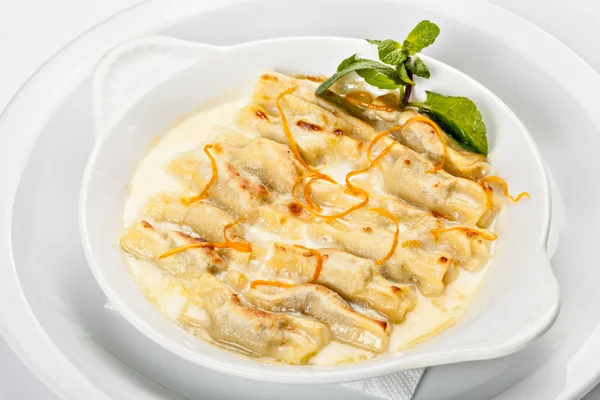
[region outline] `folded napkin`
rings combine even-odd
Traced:
[[[366,380],[347,383],[342,386],[370,395],[376,399],[395,400],[408,400],[412,399],[414,393],[423,374],[426,369],[422,368],[405,371],[386,376]]]

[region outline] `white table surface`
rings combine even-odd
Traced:
[[[0,112],[24,82],[47,59],[71,40],[89,28],[116,13],[140,2],[140,0],[0,0]],[[540,26],[566,44],[580,55],[600,72],[600,0],[489,0]],[[58,400],[45,386],[34,377],[0,338],[0,400]],[[586,396],[585,400],[600,400],[600,385]]]

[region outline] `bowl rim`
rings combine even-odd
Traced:
[[[190,352],[175,342],[164,337],[121,302],[121,297],[112,287],[106,279],[102,269],[93,252],[87,226],[86,211],[88,189],[92,172],[103,144],[108,135],[100,136],[96,130],[95,135],[96,139],[83,174],[79,197],[79,224],[81,240],[86,258],[96,280],[105,294],[127,321],[151,340],[169,351],[191,362],[216,371],[249,379],[274,383],[317,384],[340,383],[377,377],[427,365],[437,365],[502,357],[519,351],[548,330],[558,315],[560,307],[560,299],[558,286],[548,260],[547,266],[552,280],[547,283],[553,287],[555,301],[549,311],[538,318],[535,326],[501,344],[486,346],[467,353],[460,351],[449,351],[439,354],[421,355],[416,362],[417,366],[402,366],[403,360],[399,358],[373,358],[370,363],[358,362],[329,367],[313,366],[309,368],[275,364],[276,368],[265,369],[266,364],[255,361],[251,369],[237,363],[221,360],[217,357]],[[161,35],[154,35],[127,41],[115,46],[105,54],[96,66],[92,75],[95,86],[98,74],[107,66],[106,62],[113,53],[135,47],[146,42],[157,41],[168,44],[176,44],[197,48],[202,48],[218,53],[283,42],[288,43],[314,41],[344,42],[363,43],[361,39],[332,36],[298,36],[259,40],[224,46],[183,40]],[[484,93],[486,97],[504,109],[525,135],[542,177],[543,201],[546,205],[538,248],[532,251],[545,251],[550,229],[551,213],[550,188],[547,175],[540,152],[531,135],[523,123],[504,102],[485,86],[461,71],[443,62],[424,54],[418,55],[426,61],[435,63],[460,75]],[[95,130],[99,129],[99,124],[94,114]]]

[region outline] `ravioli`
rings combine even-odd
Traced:
[[[142,221],[133,225],[121,238],[120,245],[131,256],[154,262],[157,266],[176,277],[187,279],[197,278],[204,273],[209,271],[213,272],[226,269],[228,265],[209,247],[191,249],[163,259],[159,257],[166,252],[182,246],[205,242],[204,240],[192,237],[180,231],[157,231],[147,221]]]
[[[225,140],[219,142],[219,147],[229,154],[232,161],[242,169],[253,171],[261,181],[268,187],[282,193],[290,193],[293,183],[300,174],[300,167],[291,154],[287,146],[281,144],[265,138],[259,138],[250,141],[241,146],[235,146]]]
[[[183,322],[205,329],[213,339],[226,345],[236,345],[247,351],[259,356],[268,357],[293,364],[302,364],[331,341],[331,334],[327,326],[319,322],[294,316],[289,314],[268,312],[252,307],[243,304],[237,295],[217,278],[209,274],[203,274],[197,284],[198,289],[192,301],[201,302],[200,306],[209,314],[210,322],[207,326],[186,312],[180,317]]]
[[[411,285],[398,284],[383,277],[372,260],[361,258],[335,248],[319,250],[322,261],[321,269],[314,280],[315,272],[319,267],[319,261],[314,254],[296,246],[283,243],[275,243],[272,256],[267,262],[268,272],[278,279],[289,279],[299,282],[315,282],[336,292],[346,300],[373,309],[386,317],[393,323],[401,323],[405,318],[406,314],[415,307],[417,300],[416,292]]]
[[[320,285],[314,284],[299,284],[285,289],[267,287],[247,290],[243,293],[244,298],[252,304],[263,309],[281,312],[290,311],[297,312],[311,317],[326,324],[331,330],[333,337],[342,342],[377,352],[383,352],[387,346],[391,331],[387,321],[366,316],[355,311],[335,292]]]
[[[409,119],[420,115],[414,111],[359,108],[345,101],[346,89],[362,87],[360,82],[334,86],[330,97],[315,96],[318,80],[266,71],[257,81],[250,101],[237,107],[236,124],[217,128],[214,132],[194,131],[199,137],[210,136],[209,141],[168,153],[161,168],[168,180],[168,190],[149,190],[135,218],[129,221],[119,243],[130,261],[141,260],[163,276],[181,282],[186,289],[175,324],[198,337],[263,361],[296,365],[318,363],[339,349],[368,358],[397,351],[401,343],[416,343],[412,339],[444,330],[449,319],[458,318],[475,292],[477,278],[493,256],[493,223],[504,202],[484,179],[492,169],[483,156],[468,152],[447,135],[440,133],[423,116],[405,125]],[[424,313],[436,309],[439,325],[426,324]],[[376,104],[398,104],[397,96],[382,94]],[[343,363],[343,357],[334,359],[329,364]]]

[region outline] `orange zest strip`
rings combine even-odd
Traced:
[[[301,249],[309,252],[317,258],[317,263],[312,277],[309,283],[313,283],[318,279],[321,272],[323,263],[323,259],[319,251],[312,249],[299,245],[294,245],[294,247],[299,248]]]
[[[404,128],[412,118],[403,124],[403,125],[390,128],[390,129],[383,131],[378,134],[372,139],[367,148],[367,157],[370,162],[372,162],[371,155],[372,150],[375,144],[382,138],[398,130],[400,130]]]
[[[302,157],[300,153],[296,142],[291,132],[287,118],[280,103],[282,98],[287,95],[295,91],[296,87],[292,87],[278,94],[276,101],[276,105],[281,117],[282,126],[283,126],[284,133],[289,143],[289,146],[292,153],[297,161],[314,176],[332,183],[337,183],[334,179],[325,174],[322,173],[308,165],[308,164]]]
[[[318,177],[312,177],[307,183],[304,188],[303,193],[304,191],[304,197],[308,206],[315,210],[315,211],[319,212],[321,211],[321,207],[313,201],[310,195],[310,188],[313,182],[317,181],[318,180],[322,178]]]
[[[417,248],[421,247],[421,241],[417,240],[410,240],[403,242],[401,245],[401,247],[406,248]]]
[[[302,203],[298,197],[297,198],[296,192],[297,188],[301,183],[304,179],[311,176],[310,172],[309,174],[299,176],[294,183],[291,190],[291,194],[294,200],[304,209],[308,210],[308,207]]]
[[[278,95],[276,101],[276,105],[281,117],[282,124],[285,136],[288,140],[290,148],[293,154],[296,159],[303,167],[312,172],[318,172],[309,166],[304,160],[300,154],[298,148],[297,144],[291,133],[289,128],[289,124],[282,107],[280,102],[283,97],[290,94],[296,90],[296,87],[292,87],[285,90]]]
[[[292,195],[296,202],[300,204],[305,209],[314,216],[328,220],[332,220],[344,217],[354,211],[367,205],[369,201],[369,194],[363,189],[355,186],[350,182],[350,178],[368,171],[376,165],[392,148],[397,143],[393,142],[387,147],[373,160],[371,160],[368,167],[358,170],[352,171],[346,175],[345,180],[348,190],[355,195],[364,197],[363,201],[343,212],[338,214],[330,215],[319,214],[320,207],[310,200],[310,186],[315,180],[324,179],[320,176],[314,177],[311,173],[298,177],[292,188]],[[304,195],[307,205],[300,201],[296,195],[296,190],[303,179],[313,176],[305,186],[304,189]]]
[[[224,243],[216,242],[218,243],[208,242],[199,242],[185,245],[168,251],[160,255],[159,260],[190,249],[210,247],[213,248],[229,248],[229,243]]]
[[[227,235],[227,230],[240,222],[244,221],[245,218],[238,220],[224,226],[223,233],[225,241],[223,242],[201,242],[188,244],[180,247],[175,248],[164,253],[159,256],[159,260],[190,249],[210,247],[211,248],[227,248],[246,253],[252,252],[252,247],[250,243],[246,242],[233,242]]]
[[[487,176],[480,180],[480,183],[485,182],[494,182],[500,184],[503,188],[503,192],[505,196],[515,203],[519,201],[524,197],[531,198],[528,192],[522,192],[515,197],[510,196],[509,193],[508,185],[505,180],[497,176]]]
[[[373,98],[372,94],[366,91],[358,90],[355,91],[349,92],[349,93],[345,95],[352,98],[352,99],[360,101],[364,103],[371,103],[373,102]]]
[[[301,201],[299,199],[296,194],[296,190],[299,185],[303,179],[313,175],[309,173],[309,174],[299,177],[295,182],[292,188],[292,195],[294,199],[298,204],[315,217],[324,219],[325,221],[333,220],[344,217],[354,211],[363,207],[368,204],[369,200],[369,196],[367,192],[360,188],[354,188],[352,191],[354,194],[364,196],[364,200],[354,206],[343,212],[336,214],[330,215],[320,214],[316,211],[312,209],[305,204]]]
[[[443,146],[443,151],[442,158],[439,164],[435,165],[432,169],[425,171],[425,173],[432,173],[441,170],[444,166],[447,155],[447,144],[443,133],[440,128],[435,122],[428,118],[419,116],[411,118],[414,122],[419,121],[427,124],[431,126],[434,130]]]
[[[396,227],[396,230],[394,234],[393,241],[391,248],[387,255],[384,257],[375,261],[376,265],[380,265],[387,261],[395,252],[398,244],[399,230],[399,220],[388,211],[384,209],[380,208],[371,208],[370,211],[376,212],[385,217],[393,221]]]
[[[354,188],[352,191],[354,195],[360,195],[365,198],[359,203],[345,211],[337,214],[331,215],[325,215],[320,217],[326,220],[333,220],[344,217],[348,215],[354,211],[359,209],[367,205],[369,201],[369,194],[364,190],[360,188]]]
[[[480,181],[482,182],[479,182],[484,192],[486,204],[486,210],[492,210],[493,206],[492,201],[493,190],[490,185],[486,182],[484,181]]]
[[[283,288],[289,288],[295,286],[292,284],[281,282],[273,281],[259,280],[255,280],[250,283],[250,289],[254,289],[258,286],[262,285],[269,286],[273,286]]]
[[[389,152],[396,143],[394,141],[380,153],[375,159],[371,160],[369,165],[363,169],[352,171],[346,175],[345,181],[347,186],[352,189],[356,190],[357,188],[351,184],[349,179],[355,176],[359,175],[368,171],[372,168]]]
[[[375,159],[370,162],[369,166],[360,170],[352,171],[346,175],[345,180],[348,190],[352,193],[356,195],[362,195],[365,199],[360,203],[351,208],[344,213],[338,215],[336,218],[347,215],[352,212],[367,205],[369,201],[369,194],[364,189],[355,186],[351,183],[350,179],[353,177],[366,172],[375,166],[379,161],[382,158],[388,153],[395,144],[394,142],[384,149]]]
[[[283,126],[284,133],[289,143],[290,149],[296,160],[306,169],[314,174],[318,176],[322,176],[324,179],[329,180],[334,182],[333,179],[326,175],[321,173],[317,170],[308,165],[308,164],[302,157],[300,153],[296,142],[292,135],[290,130],[288,121],[286,116],[281,105],[281,99],[285,96],[290,94],[296,90],[296,87],[292,87],[285,90],[278,95],[276,101],[276,105],[281,117],[282,126]]]
[[[359,194],[364,197],[363,201],[356,205],[351,207],[345,211],[337,214],[329,215],[320,214],[316,213],[309,209],[307,209],[313,216],[321,218],[327,221],[333,220],[344,217],[348,215],[354,211],[359,209],[367,205],[369,201],[369,196],[367,192],[360,188],[356,188],[354,194]]]
[[[246,218],[242,218],[224,226],[223,231],[224,238],[226,243],[230,245],[229,249],[230,248],[234,249],[241,252],[250,253],[252,252],[252,247],[250,243],[245,241],[243,242],[235,242],[230,239],[227,235],[227,230],[237,224],[246,220]]]
[[[395,111],[395,109],[393,108],[388,107],[374,104],[372,104],[372,100],[369,102],[365,102],[359,99],[354,97],[350,93],[345,95],[345,100],[348,102],[356,105],[363,108],[371,109],[380,111],[391,112]]]
[[[431,230],[430,233],[436,238],[440,233],[452,231],[463,231],[469,234],[469,233],[476,234],[487,240],[493,241],[497,239],[497,235],[486,231],[474,228],[459,226],[444,228],[436,228]]]
[[[212,174],[211,178],[204,188],[198,195],[186,198],[184,198],[181,200],[184,205],[188,206],[203,199],[207,197],[208,191],[211,187],[216,181],[218,172],[217,164],[215,159],[209,151],[213,146],[212,144],[208,144],[204,146],[204,151],[210,160],[212,170]]]
[[[281,99],[285,96],[295,91],[297,87],[292,87],[285,90],[278,95],[276,101],[276,105],[281,117],[282,126],[286,137],[288,141],[290,149],[294,157],[309,173],[303,176],[298,177],[292,188],[292,195],[297,203],[301,205],[305,209],[315,216],[328,217],[317,213],[321,211],[321,207],[312,200],[310,194],[310,188],[313,182],[320,179],[336,184],[337,182],[332,178],[327,175],[322,173],[308,165],[308,164],[302,157],[299,151],[299,149],[289,127],[289,123],[281,105]],[[313,177],[306,185],[303,190],[305,199],[307,205],[304,205],[297,197],[295,193],[296,189],[303,179],[309,177]]]
[[[367,151],[367,156],[370,162],[372,149],[377,142],[382,138],[390,134],[395,131],[404,129],[411,124],[417,122],[422,122],[427,124],[431,126],[435,131],[443,146],[443,152],[442,159],[440,163],[429,170],[425,171],[427,173],[431,173],[442,169],[446,159],[447,153],[447,146],[445,138],[443,133],[437,124],[430,119],[422,116],[415,116],[410,118],[400,126],[393,127],[385,131],[381,132],[372,139],[368,146]]]

